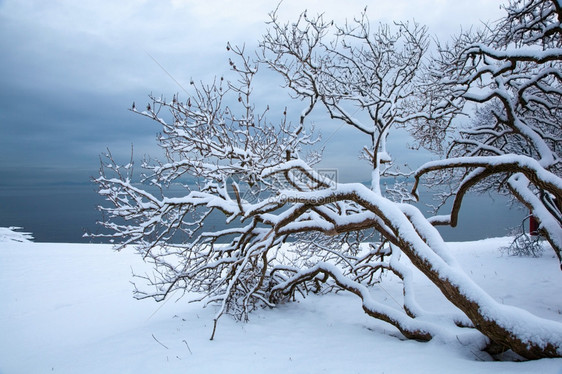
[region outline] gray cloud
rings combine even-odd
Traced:
[[[50,180],[58,174],[72,180],[72,170],[80,178],[97,169],[97,155],[109,145],[116,154],[126,157],[133,142],[138,154],[155,152],[154,135],[158,130],[153,124],[127,111],[132,101],[144,103],[149,92],[171,95],[183,90],[167,76],[167,72],[186,88],[191,77],[205,80],[228,71],[225,42],[247,43],[250,50],[265,28],[264,22],[272,6],[258,1],[243,2],[226,0],[202,2],[175,0],[169,2],[125,1],[69,1],[8,0],[0,3],[0,72],[0,172],[11,170],[14,180],[39,182],[43,177]],[[474,0],[450,2],[427,0],[409,1],[378,1],[369,8],[372,19],[417,19],[431,24],[431,31],[443,37],[457,29],[460,24],[474,23],[481,17],[472,13],[492,8],[488,1],[480,0],[476,6]],[[326,162],[354,164],[360,148],[353,132],[338,130],[338,136],[329,141],[336,157],[328,153]],[[325,11],[327,16],[342,19],[357,14],[365,5],[360,1],[345,2],[330,0],[307,1],[308,11]],[[287,101],[287,93],[269,85],[260,92],[261,99],[283,108]],[[281,16],[289,19],[302,10],[303,4],[296,0],[283,2]],[[346,169],[347,180],[356,172],[354,167]],[[148,54],[156,59],[166,72],[151,59]],[[493,18],[493,11],[483,15]],[[33,178],[23,178],[27,171]],[[326,137],[333,131],[329,126]],[[37,170],[51,170],[43,174]]]
[[[176,82],[188,89],[190,78],[206,81],[228,72],[228,57],[225,47],[227,41],[240,45],[246,43],[247,50],[251,51],[264,31],[268,13],[276,3],[264,1],[214,0],[203,1],[185,0],[152,1],[140,0],[48,0],[0,0],[0,142],[0,226],[19,225],[35,233],[38,240],[55,241],[79,241],[83,228],[95,233],[96,214],[94,207],[100,200],[88,180],[97,174],[99,164],[98,155],[109,147],[119,161],[128,162],[132,143],[138,160],[143,154],[160,155],[154,139],[158,128],[153,122],[127,111],[133,101],[141,108],[150,92],[168,97],[183,90]],[[498,3],[488,0],[378,0],[369,2],[369,14],[372,22],[414,19],[430,26],[430,32],[444,39],[464,26],[477,23],[480,18],[494,19],[498,13]],[[356,158],[366,141],[353,129],[331,122],[321,112],[311,118],[324,135],[321,144],[326,146],[325,158],[319,167],[338,168],[340,181],[367,181],[370,177],[369,166]],[[323,12],[325,16],[341,22],[358,14],[365,6],[366,0],[284,0],[280,9],[281,19],[292,20],[307,6],[309,14]],[[287,105],[289,114],[296,119],[302,110],[301,102],[290,102],[288,92],[280,88],[281,80],[264,70],[255,91],[259,107],[270,106],[269,120],[275,123]],[[407,137],[397,133],[389,146],[391,155],[413,161],[421,156],[406,149]]]

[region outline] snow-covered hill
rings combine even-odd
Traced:
[[[148,268],[132,251],[116,253],[107,245],[29,243],[9,241],[0,244],[0,373],[361,373],[562,373],[562,359],[521,362],[493,362],[481,353],[464,349],[461,340],[457,346],[437,341],[426,343],[403,340],[393,327],[365,316],[355,295],[345,294],[314,296],[270,310],[261,310],[251,315],[249,323],[236,322],[228,317],[221,318],[215,341],[209,341],[212,327],[213,308],[196,303],[187,303],[189,296],[177,301],[177,296],[159,304],[149,300],[137,301],[132,298],[131,266],[138,272]],[[562,322],[562,273],[550,252],[539,258],[521,258],[502,255],[497,248],[507,244],[508,238],[499,238],[476,242],[451,244],[454,253],[469,275],[501,302],[520,306],[540,316]],[[440,308],[444,303],[443,297],[420,277],[418,284],[419,301],[428,308]],[[391,282],[385,289],[375,288],[371,292],[392,302],[390,295],[395,291]]]

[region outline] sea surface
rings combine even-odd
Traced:
[[[32,233],[37,242],[65,242],[70,243],[105,242],[101,239],[84,237],[85,233],[100,233],[101,227],[95,223],[102,218],[96,207],[106,202],[97,194],[94,184],[79,184],[75,185],[66,185],[34,187],[0,187],[0,227],[16,226],[23,227],[24,231]],[[462,208],[457,228],[439,228],[444,238],[449,241],[467,241],[508,235],[516,228],[521,227],[522,221],[527,215],[527,211],[519,207],[512,206],[506,197],[483,195],[467,197]],[[207,227],[224,228],[220,215],[215,215],[212,222],[208,222]]]

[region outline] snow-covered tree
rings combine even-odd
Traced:
[[[291,91],[294,97],[309,103],[300,121],[317,105],[321,105],[329,114],[332,119],[340,121],[358,130],[358,135],[366,139],[363,157],[372,165],[371,190],[380,191],[380,178],[389,171],[392,159],[388,153],[386,144],[389,133],[400,126],[416,132],[411,123],[430,124],[433,129],[447,127],[455,109],[442,108],[438,86],[424,84],[423,58],[429,44],[427,28],[415,23],[397,23],[393,25],[381,24],[373,31],[365,9],[359,18],[342,26],[324,20],[323,16],[309,17],[305,11],[295,23],[281,23],[276,12],[271,13],[270,27],[262,41],[263,55],[261,60],[284,78],[286,85]],[[436,144],[429,135],[424,141]]]
[[[166,162],[144,161],[143,184],[134,183],[131,163],[120,168],[108,151],[97,180],[99,190],[114,206],[101,209],[108,215],[103,225],[113,231],[110,237],[120,239],[119,249],[131,243],[154,268],[154,273],[142,276],[152,288],[135,290],[138,298],[151,297],[161,301],[176,291],[194,293],[207,302],[219,304],[214,325],[225,312],[244,319],[257,306],[273,306],[306,292],[329,288],[346,290],[360,296],[365,313],[395,326],[406,338],[427,341],[435,337],[494,352],[509,349],[527,358],[562,357],[562,324],[537,318],[524,311],[498,303],[470,279],[456,262],[434,225],[411,203],[388,199],[380,187],[380,179],[391,160],[385,148],[387,133],[395,126],[414,127],[424,146],[439,146],[428,134],[449,131],[451,117],[461,108],[460,95],[450,96],[457,89],[446,80],[431,80],[421,67],[427,41],[425,28],[407,24],[384,26],[373,32],[364,14],[353,24],[340,27],[319,17],[309,18],[304,12],[296,23],[282,25],[273,12],[269,31],[263,39],[261,61],[283,76],[294,94],[308,102],[297,124],[291,126],[286,114],[274,125],[265,118],[269,108],[259,111],[253,105],[252,83],[260,65],[247,57],[242,49],[227,46],[236,57],[230,63],[237,80],[219,79],[210,84],[193,85],[193,95],[181,101],[176,95],[169,101],[155,96],[141,114],[154,120],[163,128],[158,140],[167,157]],[[365,153],[373,168],[371,187],[358,183],[338,183],[313,169],[320,155],[308,151],[316,139],[306,130],[306,118],[319,103],[334,118],[358,129],[367,139]],[[411,264],[437,286],[445,297],[460,310],[456,313],[431,314],[416,303],[412,281],[413,269],[406,264]],[[374,298],[368,287],[379,281],[383,270],[403,280],[403,296],[399,309]],[[355,106],[367,113],[368,123],[352,117],[348,109]],[[226,229],[208,228],[217,214],[223,217]],[[372,229],[381,234],[381,243],[366,243]],[[180,184],[182,190],[169,197],[171,184]],[[431,171],[431,165],[419,169],[418,176]],[[451,160],[436,165],[447,170]]]
[[[448,45],[440,45],[440,53],[431,63],[435,83],[449,96],[448,107],[462,110],[467,107],[471,110],[476,106],[476,113],[467,125],[458,129],[446,153],[446,159],[423,165],[416,173],[416,178],[433,173],[433,181],[443,185],[444,181],[452,184],[451,195],[454,199],[451,215],[432,218],[433,223],[456,225],[464,196],[471,189],[495,187],[500,192],[509,193],[526,206],[541,225],[539,229],[562,262],[562,47],[562,6],[558,0],[511,1],[505,8],[507,16],[488,29],[481,32],[467,32],[460,35]]]

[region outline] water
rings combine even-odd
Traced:
[[[42,242],[88,242],[89,240],[82,237],[85,232],[95,232],[100,231],[95,222],[102,217],[95,207],[104,201],[96,194],[94,185],[65,185],[61,186],[50,186],[38,188],[28,187],[19,188],[9,187],[0,188],[0,227],[15,226],[23,227],[25,231],[30,232],[34,235],[35,241]]]
[[[41,242],[102,242],[102,239],[83,238],[84,233],[98,233],[102,229],[95,222],[101,219],[101,214],[96,210],[96,206],[104,203],[103,199],[97,195],[94,185],[86,184],[82,185],[72,185],[39,187],[0,187],[0,227],[17,226],[23,227],[25,231],[33,233],[36,241]],[[522,219],[528,214],[524,209],[511,207],[506,198],[497,196],[493,199],[489,196],[472,196],[465,200],[459,219],[459,224],[457,228],[443,227],[439,228],[444,238],[449,241],[459,241],[474,240],[507,235],[513,227],[520,226]],[[224,224],[218,215],[205,225],[209,229],[215,228],[219,229],[224,228]]]

